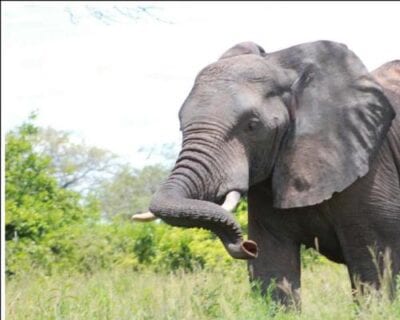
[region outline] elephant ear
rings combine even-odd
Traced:
[[[278,208],[290,208],[314,205],[332,197],[333,193],[342,191],[368,172],[372,161],[384,139],[395,114],[381,87],[375,82],[359,59],[342,44],[324,41],[320,41],[293,47],[270,55],[288,72],[296,74],[297,80],[293,82],[291,89],[290,110],[292,115],[292,123],[283,143],[275,165],[272,178],[274,197],[274,206]]]
[[[224,59],[229,58],[235,56],[247,54],[257,54],[255,55],[265,56],[265,51],[262,47],[257,44],[253,42],[243,42],[238,44],[237,44],[231,48],[226,51],[220,58],[220,59]]]

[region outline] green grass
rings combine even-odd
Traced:
[[[201,271],[192,273],[158,274],[151,272],[138,272],[122,270],[103,271],[87,276],[81,274],[48,276],[32,273],[23,275],[8,281],[6,285],[6,319],[165,319],[241,319],[245,320],[258,319],[362,319],[400,319],[400,298],[391,303],[374,292],[361,299],[359,307],[352,302],[347,272],[345,267],[331,263],[314,265],[303,270],[302,281],[302,313],[285,312],[267,299],[263,299],[250,290],[245,264],[240,262],[233,268],[221,272]]]

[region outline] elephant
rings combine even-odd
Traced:
[[[172,226],[205,228],[215,233],[233,258],[247,259],[250,281],[258,281],[264,294],[274,281],[273,298],[285,305],[293,303],[287,292],[288,286],[296,301],[300,301],[300,245],[315,248],[329,260],[347,265],[352,288],[356,289],[358,281],[379,287],[385,255],[392,262],[386,266],[395,275],[400,273],[400,117],[395,114],[400,112],[400,59],[390,62],[370,73],[359,59],[345,44],[322,40],[297,45],[270,53],[254,42],[239,43],[228,50],[217,60],[200,71],[189,94],[179,112],[180,130],[182,134],[182,147],[171,173],[152,198],[148,211],[142,219],[160,218]],[[244,195],[248,198],[248,240],[244,239],[239,225],[230,212]],[[376,253],[375,261],[371,249]],[[391,288],[395,280],[392,276]]]

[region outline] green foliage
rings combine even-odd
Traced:
[[[6,213],[5,229],[7,244],[7,274],[15,273],[17,269],[46,265],[50,265],[57,254],[61,253],[66,254],[57,245],[53,245],[53,239],[59,236],[65,230],[91,219],[95,219],[98,211],[93,202],[88,200],[87,203],[82,203],[80,196],[76,193],[59,187],[50,165],[51,160],[47,157],[37,154],[33,147],[33,142],[39,130],[32,123],[33,115],[29,122],[25,123],[14,131],[9,132],[6,137],[6,155],[5,159],[6,173],[6,201],[5,205]]]
[[[306,248],[303,244],[301,247],[301,263],[303,268],[312,268],[316,265],[325,264],[329,263],[329,260],[314,249],[312,248]]]

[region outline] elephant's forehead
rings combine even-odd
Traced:
[[[182,121],[191,121],[195,119],[207,118],[212,116],[220,118],[228,122],[247,110],[251,109],[260,104],[263,97],[264,84],[258,83],[240,82],[233,80],[224,80],[220,79],[195,84],[191,92],[180,110],[180,117]]]
[[[274,70],[261,57],[254,55],[244,55],[220,60],[204,68],[197,77],[194,86],[179,113],[181,121],[186,122],[190,122],[196,119],[206,118],[212,116],[222,118],[229,122],[242,113],[260,104],[266,92],[275,87]]]
[[[198,75],[196,79],[196,83],[201,83],[218,80],[231,81],[239,81],[243,80],[248,81],[267,81],[273,78],[274,71],[272,69],[261,57],[254,55],[243,55],[220,60],[205,67]]]

